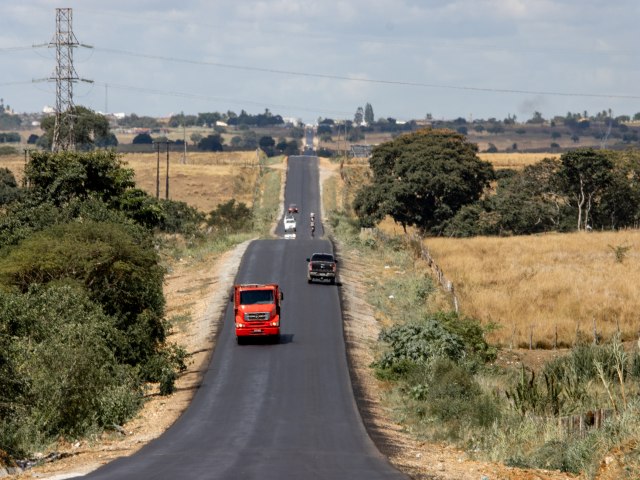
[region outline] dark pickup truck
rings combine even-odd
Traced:
[[[337,273],[337,264],[338,262],[332,253],[314,253],[311,257],[306,259],[308,263],[307,277],[308,283],[310,283],[315,280],[327,280],[332,284],[336,283]]]

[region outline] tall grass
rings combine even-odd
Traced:
[[[538,347],[552,347],[556,342],[556,331],[558,346],[572,346],[579,337],[595,338],[599,340],[613,337],[619,330],[624,340],[636,339],[640,330],[637,321],[640,302],[636,287],[640,279],[640,231],[622,231],[539,235],[506,238],[482,237],[467,239],[431,238],[425,241],[438,263],[455,285],[464,313],[488,322],[493,322],[500,327],[488,337],[492,342],[505,346],[529,346],[530,339]],[[610,245],[623,245],[627,248],[622,259]]]

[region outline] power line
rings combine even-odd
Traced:
[[[583,93],[552,91],[496,88],[467,86],[459,86],[447,84],[438,84],[380,79],[376,79],[329,74],[297,71],[259,67],[195,60],[166,56],[133,52],[124,50],[94,47],[98,51],[142,58],[206,66],[210,66],[229,69],[311,78],[316,78],[384,85],[444,89],[498,93],[519,94],[553,96],[594,98],[623,99],[640,99],[640,95]]]
[[[24,46],[6,47],[0,47],[0,53],[16,51],[32,50],[40,48],[47,46],[48,45],[32,45],[28,46]]]
[[[351,112],[296,106],[292,105],[268,103],[251,100],[220,97],[186,92],[172,91],[126,85],[109,82],[93,82],[97,85],[118,89],[157,95],[194,99],[213,101],[221,101],[240,104],[241,105],[253,105],[272,109],[277,108],[316,113],[316,112],[337,114],[344,115],[351,115]]]

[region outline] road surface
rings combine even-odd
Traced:
[[[281,342],[275,345],[262,342],[239,346],[235,342],[232,305],[226,310],[224,324],[202,384],[188,409],[168,431],[132,456],[119,459],[88,475],[92,479],[302,479],[352,480],[405,479],[378,451],[365,430],[354,399],[347,363],[342,325],[338,286],[306,282],[306,258],[314,252],[332,250],[331,242],[320,238],[323,231],[320,215],[317,157],[308,156],[290,157],[284,204],[295,203],[299,206],[297,240],[276,239],[255,241],[248,248],[238,271],[236,283],[279,283],[284,293]],[[317,228],[315,238],[310,238],[309,213],[313,211],[316,215]],[[281,220],[276,231],[281,237],[284,232]]]

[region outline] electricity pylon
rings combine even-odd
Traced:
[[[69,150],[75,150],[74,119],[73,84],[79,80],[88,81],[78,77],[73,64],[73,50],[80,45],[75,36],[72,29],[72,8],[56,8],[56,34],[48,46],[56,48],[56,65],[55,74],[51,79],[56,81],[56,96],[55,123],[52,144],[52,151]]]

